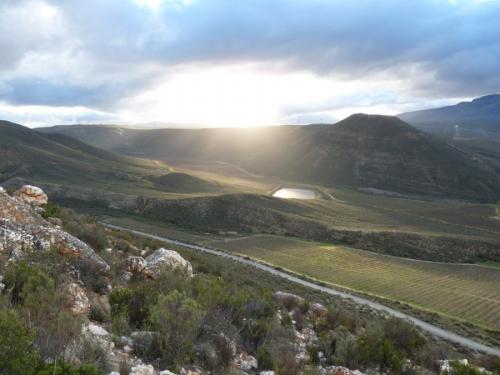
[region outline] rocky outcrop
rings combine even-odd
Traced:
[[[134,273],[142,275],[143,277],[155,279],[162,273],[166,271],[180,271],[185,273],[189,277],[193,277],[192,265],[179,254],[176,251],[160,248],[150,255],[145,259],[140,256],[129,256],[125,261],[121,278],[124,282],[128,282]]]
[[[44,191],[38,187],[30,185],[23,185],[19,190],[14,193],[14,198],[24,203],[26,203],[38,210],[42,209],[43,206],[47,204],[48,198]]]
[[[108,264],[94,252],[92,248],[82,241],[64,231],[59,227],[42,218],[35,209],[41,201],[46,203],[44,192],[37,188],[30,186],[25,186],[11,197],[4,193],[0,194],[0,253],[12,258],[22,257],[26,251],[46,251],[55,247],[59,252],[88,262],[99,272],[107,272],[110,268]]]
[[[169,250],[161,248],[154,252],[145,259],[146,265],[144,272],[153,278],[157,277],[166,270],[179,270],[185,272],[187,276],[192,277],[193,275],[192,265],[180,255],[180,254],[173,250]]]

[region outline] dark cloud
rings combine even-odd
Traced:
[[[138,73],[130,66],[152,63],[168,66],[186,63],[218,64],[240,62],[269,63],[269,68],[312,71],[320,75],[332,75],[346,79],[369,79],[374,75],[395,75],[406,80],[407,90],[434,97],[478,95],[499,90],[500,84],[500,39],[498,32],[500,5],[499,1],[449,0],[361,0],[351,1],[329,0],[199,0],[185,6],[175,1],[166,1],[161,9],[155,12],[126,0],[93,0],[79,1],[45,0],[60,11],[64,24],[64,32],[72,47],[92,60],[97,70],[113,60],[113,69],[134,75],[121,84],[108,77],[105,69],[84,87],[67,76],[60,79],[41,77],[42,81],[30,81],[31,77],[2,78],[11,90],[1,98],[12,103],[34,104],[107,106],[151,82],[151,77]],[[47,43],[62,37],[57,33],[37,37],[36,33],[27,38],[22,32],[24,20],[19,19],[17,29],[10,31],[0,28],[0,47],[5,55],[0,60],[0,66],[13,67],[32,51],[43,53],[42,44],[49,51],[58,51]],[[30,6],[36,0],[20,2],[7,1],[0,6],[0,18],[14,7]],[[127,89],[126,85],[134,85],[134,90]]]

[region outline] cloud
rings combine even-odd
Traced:
[[[333,110],[348,103],[343,99],[352,100],[351,106],[378,105],[381,98],[386,104],[405,102],[410,98],[420,102],[425,98],[444,99],[452,97],[469,97],[497,91],[500,85],[500,41],[498,37],[499,1],[449,0],[363,0],[351,1],[329,0],[97,0],[75,1],[53,0],[4,0],[0,5],[0,99],[13,105],[82,106],[104,110],[116,110],[125,99],[134,97],[164,81],[181,66],[201,67],[249,65],[259,66],[262,72],[278,75],[304,71],[309,72],[327,81],[363,81],[392,82],[392,87],[385,90],[382,83],[371,93],[363,92],[359,95],[333,93],[314,103],[309,103],[301,109],[293,102],[281,109],[284,116],[302,113]]]

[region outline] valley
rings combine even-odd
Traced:
[[[79,150],[76,156],[64,148],[69,141],[49,133],[28,131],[30,135],[51,143],[50,154],[43,148],[29,148],[34,158],[22,160],[27,172],[4,165],[3,170],[13,171],[2,184],[8,188],[27,182],[41,186],[54,202],[110,223],[188,243],[204,246],[258,261],[301,278],[367,299],[493,347],[498,347],[500,330],[500,295],[496,287],[500,281],[500,269],[496,266],[500,259],[500,224],[497,205],[478,201],[360,187],[305,181],[262,173],[244,165],[217,160],[146,155],[140,158],[109,153],[74,140],[71,150]],[[10,137],[20,137],[19,128],[8,126]],[[80,170],[95,176],[82,183]],[[59,170],[59,175],[51,174],[49,165]],[[38,175],[28,172],[37,169],[46,174]],[[52,161],[45,166],[46,155],[51,155]]]
[[[112,1],[0,0],[0,375],[500,375],[500,33],[500,0],[360,1],[336,0],[116,0]]]

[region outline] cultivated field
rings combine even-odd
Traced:
[[[492,267],[415,261],[406,259],[386,256],[339,246],[326,245],[282,237],[262,235],[230,240],[216,240],[208,242],[213,246],[249,256],[330,283],[362,292],[406,303],[425,310],[439,313],[453,318],[470,322],[487,328],[500,330],[500,269]]]

